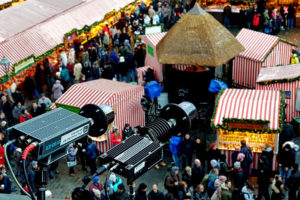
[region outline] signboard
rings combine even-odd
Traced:
[[[296,102],[295,107],[296,111],[300,111],[300,89],[299,87],[296,91]]]
[[[239,129],[256,130],[264,130],[268,128],[267,125],[268,124],[260,123],[255,123],[239,122],[228,122],[228,128],[231,129]]]
[[[22,62],[19,64],[14,66],[14,72],[16,73],[20,72],[25,69],[29,66],[33,64],[35,61],[34,62],[34,57],[32,57],[28,59],[23,62]]]
[[[158,26],[145,27],[145,32],[144,30],[145,35],[156,33],[161,33],[162,32],[162,28],[161,25],[156,25]]]
[[[147,50],[148,54],[149,54],[153,57],[154,57],[153,48],[149,45],[147,45]]]

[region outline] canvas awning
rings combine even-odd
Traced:
[[[268,129],[273,130],[278,130],[282,128],[282,124],[283,118],[280,116],[283,114],[282,105],[281,92],[278,90],[258,90],[236,89],[225,89],[219,96],[215,113],[212,119],[214,127],[224,126],[224,119],[251,120],[262,121],[260,120],[268,121]]]

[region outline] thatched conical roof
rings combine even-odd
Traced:
[[[237,55],[245,49],[234,36],[221,24],[212,16],[205,11],[195,2],[195,6],[186,14],[170,29],[162,40],[157,44],[157,53],[160,63],[165,64],[184,64],[208,66],[215,67],[225,63]]]

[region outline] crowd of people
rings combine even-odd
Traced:
[[[277,35],[281,31],[285,31],[286,29],[290,29],[294,28],[294,24],[296,11],[295,7],[291,4],[286,9],[283,5],[278,11],[275,7],[266,8],[266,2],[261,0],[256,3],[253,7],[246,6],[246,10],[243,5],[240,10],[239,15],[240,28],[246,28],[258,31],[260,30],[267,34]],[[230,25],[230,19],[232,18],[232,14],[230,5],[228,4],[224,9],[224,26],[229,27]]]
[[[143,31],[143,25],[164,24],[165,29],[169,29],[179,20],[182,15],[191,9],[191,1],[175,0],[169,0],[160,1],[154,0],[149,8],[143,3],[133,12],[128,15],[124,15],[116,25],[106,25],[95,38],[83,45],[75,42],[60,50],[57,65],[53,66],[47,58],[37,64],[35,75],[29,72],[23,84],[17,86],[15,82],[10,87],[0,93],[1,102],[0,109],[0,193],[10,193],[15,189],[8,175],[7,177],[3,145],[9,140],[7,130],[11,126],[28,120],[46,112],[54,101],[58,99],[72,84],[103,78],[127,82],[137,82],[136,68],[144,66],[145,46],[136,39]],[[249,183],[253,158],[251,150],[243,140],[240,147],[235,150],[231,158],[233,165],[229,167],[224,155],[220,153],[215,143],[210,144],[208,151],[199,137],[194,140],[187,133],[184,138],[172,137],[170,144],[170,149],[174,163],[170,175],[165,178],[164,186],[165,194],[155,183],[147,194],[147,184],[140,184],[136,192],[135,199],[197,199],[201,200],[212,199],[255,199],[254,186]],[[288,139],[280,145],[278,160],[279,174],[274,173],[272,169],[273,157],[273,151],[267,143],[259,162],[257,199],[261,199],[262,195],[266,199],[283,199],[286,189],[289,193],[289,199],[295,199],[300,183],[300,174],[294,158],[298,147]],[[255,5],[253,9],[241,10],[241,26],[256,30],[270,28],[272,34],[277,34],[281,27],[292,28],[295,11],[291,5],[287,11],[282,8],[278,13],[276,9],[266,10],[259,5]],[[70,145],[68,149],[67,162],[69,170],[69,176],[73,177],[76,174],[74,168],[80,162],[83,171],[88,165],[92,174],[96,171],[97,166],[96,159],[100,152],[91,139],[84,139]],[[89,191],[90,197],[94,199],[129,199],[128,194],[120,178],[113,174],[106,183],[101,184],[99,177],[94,178]],[[32,158],[26,163],[28,170],[29,186],[25,182],[25,175],[20,162],[21,158],[20,151],[12,146],[9,150],[9,155],[15,167],[15,172],[27,193],[29,187],[36,193],[35,180],[35,173],[39,166],[37,161]],[[132,128],[128,123],[121,132],[116,126],[111,133],[111,140],[114,147],[134,133],[138,133],[139,127]],[[48,168],[49,176],[52,180],[58,172],[58,162],[54,162]],[[229,16],[231,12],[228,7],[224,11],[226,27],[230,24]],[[154,79],[153,70],[146,73],[145,79],[146,83]],[[29,107],[25,106],[26,102],[31,102]],[[271,195],[268,191],[270,185],[272,189]]]

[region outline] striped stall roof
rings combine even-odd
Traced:
[[[265,82],[275,80],[291,79],[300,77],[300,64],[297,64],[293,65],[289,65],[285,66],[273,67],[261,68],[259,75],[256,82],[258,83],[261,82]]]
[[[193,66],[191,65],[173,65],[172,68],[180,71],[185,71],[189,68]]]
[[[145,115],[141,105],[140,104],[140,100],[145,92],[143,87],[121,82],[114,81],[103,79],[98,79],[100,80],[91,81],[74,85],[65,92],[55,103],[56,104],[75,107],[80,108],[87,104],[95,104],[97,105],[106,104],[110,105],[113,109],[115,113],[115,119],[112,125],[119,127],[120,131],[127,122],[133,127],[138,125],[143,126],[145,125]],[[96,142],[101,152],[105,152],[112,147],[110,139],[110,134],[111,133],[107,132],[107,140],[102,142]],[[55,109],[56,107],[55,105],[50,108]]]
[[[156,46],[159,42],[166,34],[168,32],[163,32],[161,33],[155,33],[141,36],[143,40],[144,39],[146,38],[155,48]]]
[[[243,28],[238,34],[236,38],[245,48],[245,50],[239,54],[239,56],[251,59],[259,62],[263,62],[265,58],[271,50],[275,44],[279,41],[279,38],[275,36],[270,35],[255,31]]]
[[[108,12],[122,8],[134,0],[124,0],[120,1],[116,0],[70,0],[66,1],[56,0],[45,0],[41,1],[37,0],[31,0],[23,3],[0,12],[0,27],[6,27],[1,29],[0,30],[0,55],[4,55],[14,64],[25,59],[33,54],[37,57],[50,50],[64,41],[64,35],[74,29],[81,29],[86,25],[92,25],[94,22],[102,20]],[[0,78],[4,75],[3,71],[0,71]]]
[[[143,66],[145,67],[141,67],[137,68],[138,85],[142,85],[143,83],[145,74],[149,67],[150,68],[153,70],[154,70],[154,67],[148,66]]]
[[[256,120],[265,120],[269,121],[268,129],[273,130],[277,130],[281,128],[279,122],[280,116],[281,94],[279,90],[258,90],[236,89],[225,89],[219,98],[213,121],[213,126],[223,125],[223,119],[233,119]]]

